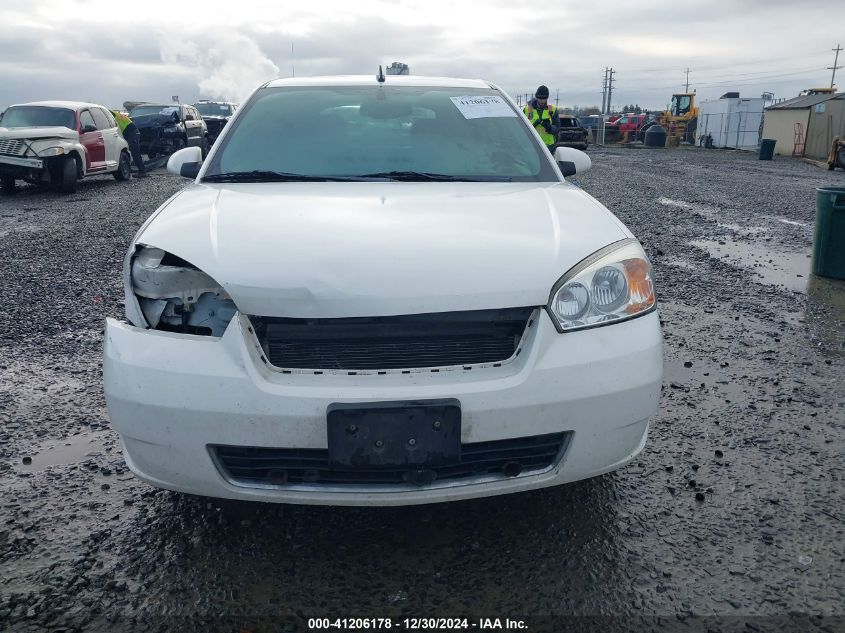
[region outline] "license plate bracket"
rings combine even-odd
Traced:
[[[412,468],[441,466],[460,463],[461,413],[459,401],[452,399],[440,400],[343,404],[337,403],[330,405],[327,411],[327,430],[329,466],[333,468]]]

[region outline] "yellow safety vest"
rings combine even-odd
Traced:
[[[133,123],[130,117],[118,111],[111,111],[116,121],[120,132],[122,135],[127,126]]]
[[[546,146],[551,146],[555,144],[556,140],[553,134],[546,132],[544,128],[539,126],[541,120],[551,120],[555,111],[555,106],[550,104],[542,111],[542,115],[538,114],[538,110],[532,107],[528,103],[523,110],[531,123],[537,130]]]

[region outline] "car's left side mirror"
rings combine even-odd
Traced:
[[[202,151],[200,147],[193,146],[182,149],[172,154],[168,160],[166,168],[169,173],[183,177],[193,179],[197,177],[203,162]]]
[[[555,159],[564,177],[572,176],[578,174],[588,171],[592,165],[590,157],[585,153],[574,148],[558,147],[555,151]]]

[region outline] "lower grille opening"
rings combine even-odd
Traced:
[[[417,485],[498,475],[504,478],[521,476],[546,469],[555,464],[571,439],[571,432],[466,444],[462,445],[461,463],[447,466],[402,468],[392,467],[361,469],[338,469],[329,467],[328,449],[304,449],[222,446],[211,447],[225,476],[234,482],[246,485],[268,486],[293,484],[356,485]]]
[[[519,344],[535,308],[516,308],[379,317],[308,319],[249,317],[264,352],[271,365],[284,369],[375,370],[425,368],[504,362],[519,351]]]

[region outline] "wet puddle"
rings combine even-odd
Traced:
[[[722,214],[722,210],[716,207],[712,207],[705,205],[697,204],[681,200],[677,200],[661,197],[657,199],[661,205],[687,210],[703,217],[713,219]]]
[[[0,238],[6,237],[13,232],[17,231],[32,232],[41,230],[40,226],[33,224],[5,222],[0,220]]]
[[[759,244],[745,243],[726,238],[719,241],[707,240],[693,240],[690,244],[708,253],[712,258],[721,260],[736,267],[752,269],[764,284],[782,286],[797,292],[805,292],[810,270],[810,249],[796,252],[778,251],[764,247]]]
[[[68,465],[84,461],[103,452],[105,435],[88,433],[69,437],[62,440],[51,440],[41,445],[37,450],[27,454],[23,459],[23,463],[19,464],[19,468],[25,471],[40,471],[52,466]]]
[[[663,197],[657,199],[661,205],[686,210],[706,219],[715,221],[718,227],[731,231],[750,236],[766,233],[769,229],[762,226],[742,226],[736,223],[722,222],[718,220],[724,216],[724,210],[719,208],[680,200],[675,200]]]

